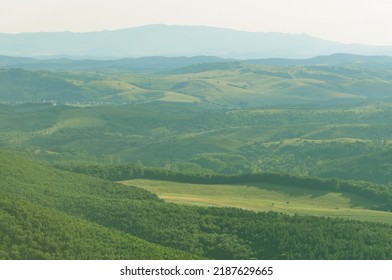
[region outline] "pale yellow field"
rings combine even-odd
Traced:
[[[230,207],[236,207],[256,211],[275,211],[290,214],[294,214],[324,216],[344,218],[366,221],[379,222],[392,224],[392,213],[380,211],[371,210],[371,207],[376,204],[372,201],[352,194],[328,192],[317,190],[312,190],[301,188],[264,184],[234,185],[214,185],[192,184],[139,179],[120,182],[126,185],[133,185],[150,191],[155,193],[161,198],[167,202],[192,205],[205,206]]]

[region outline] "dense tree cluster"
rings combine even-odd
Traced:
[[[19,199],[9,197],[2,194],[0,198],[0,259],[77,259],[81,260],[88,259],[192,259],[197,257],[183,252],[154,244],[128,234],[112,229],[44,207]]]

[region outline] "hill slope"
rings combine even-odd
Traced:
[[[290,216],[272,213],[257,213],[236,209],[187,207],[160,202],[155,195],[140,189],[115,184],[97,179],[58,170],[38,164],[6,152],[0,151],[1,201],[1,230],[5,232],[0,253],[2,258],[133,258],[193,258],[192,255],[159,247],[132,237],[130,233],[169,247],[180,249],[209,258],[226,259],[391,259],[392,226],[325,218]],[[118,249],[119,243],[130,242],[125,248],[128,253]],[[107,251],[105,245],[94,248],[101,245],[103,238],[111,250]],[[68,226],[72,224],[82,226],[77,229]],[[79,233],[87,236],[78,237]],[[136,253],[140,248],[140,256]]]
[[[270,66],[246,64],[239,62],[215,62],[189,65],[178,69],[152,74],[139,73],[135,74],[126,73],[95,73],[74,71],[65,72],[32,71],[20,69],[8,69],[0,70],[0,102],[19,103],[53,101],[59,103],[69,103],[98,104],[107,103],[116,104],[143,103],[155,101],[166,101],[196,103],[205,103],[215,106],[246,107],[275,106],[322,105],[359,102],[391,99],[392,77],[390,67],[363,67],[362,63],[345,66],[324,65],[310,66]]]
[[[128,234],[101,226],[63,213],[22,200],[8,197],[1,192],[0,201],[0,259],[64,259],[68,260],[73,259],[83,260],[88,259],[96,260],[101,259],[105,260],[124,259],[182,259],[195,258],[190,255],[182,252],[154,244]]]
[[[330,66],[373,67],[386,68],[392,65],[392,56],[373,56],[357,55],[346,53],[337,53],[330,55],[313,57],[306,59],[264,58],[266,59],[248,59],[244,60],[234,59],[225,59],[213,56],[172,57],[162,57],[156,56],[150,57],[111,59],[106,60],[57,58],[36,59],[24,57],[0,56],[0,68],[19,68],[33,70],[45,70],[68,71],[72,70],[98,72],[125,72],[152,73],[168,71],[193,65],[223,62],[237,62],[245,64],[249,64],[269,66]]]
[[[115,72],[122,72],[126,71],[133,72],[156,72],[174,69],[194,64],[206,63],[223,62],[225,59],[209,56],[179,57],[160,57],[156,56],[152,57],[130,58],[114,59],[109,60],[79,59],[58,58],[46,59],[36,59],[21,57],[16,57],[0,56],[0,68],[15,68],[43,70],[60,70],[64,71],[71,70],[76,70],[98,72],[96,71]]]
[[[348,109],[340,103],[341,107],[312,109],[306,108],[212,109],[201,104],[165,102],[122,106],[55,106],[48,104],[0,105],[0,143],[4,148],[17,149],[28,153],[37,158],[55,163],[133,163],[140,161],[147,166],[161,166],[173,171],[181,170],[202,173],[209,172],[231,174],[267,172],[362,180],[388,185],[392,180],[391,170],[392,128],[386,121],[392,118],[392,108],[389,103],[360,106]]]
[[[117,190],[105,188],[100,180],[91,179],[87,177],[57,171],[51,168],[34,163],[9,153],[0,151],[0,176],[1,180],[0,191],[0,259],[184,259],[195,258],[189,254],[154,244],[120,231],[110,229],[55,209],[59,205],[64,209],[70,207],[70,197],[82,195],[84,189],[85,193],[99,193],[110,199],[111,196],[138,197],[142,196],[146,199],[155,199],[153,195],[136,190],[135,193]]]

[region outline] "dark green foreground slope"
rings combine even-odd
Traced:
[[[112,193],[108,193],[101,181],[82,176],[76,176],[70,173],[58,172],[48,167],[39,165],[12,154],[0,151],[0,259],[189,259],[195,257],[186,253],[151,243],[123,232],[101,226],[95,223],[56,210],[56,208],[67,209],[67,206],[72,199],[83,195],[100,193],[104,196],[123,196],[114,189]],[[156,199],[152,194],[136,191],[132,193],[123,193],[124,197],[133,195],[141,199]],[[97,189],[92,189],[95,185]]]
[[[135,235],[149,241],[204,257],[220,259],[392,259],[392,226],[327,218],[291,216],[273,213],[257,213],[231,208],[210,208],[188,207],[164,203],[154,195],[146,191],[56,169],[38,164],[7,152],[0,152],[1,204],[0,212],[1,244],[1,258],[64,258],[68,259],[101,258],[113,259],[144,258],[192,258],[192,255],[157,246],[133,237]]]
[[[4,196],[0,196],[0,259],[176,259],[193,258],[188,254],[172,249],[153,244],[131,235],[114,230],[43,207],[38,206],[31,203]]]

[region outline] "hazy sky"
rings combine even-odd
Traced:
[[[392,0],[0,0],[0,33],[14,33],[44,31],[69,31],[80,32],[106,30],[111,30],[157,23],[184,25],[200,25],[226,27],[239,30],[252,31],[294,33],[306,33],[310,35],[326,39],[348,43],[360,43],[386,45],[392,45]]]

